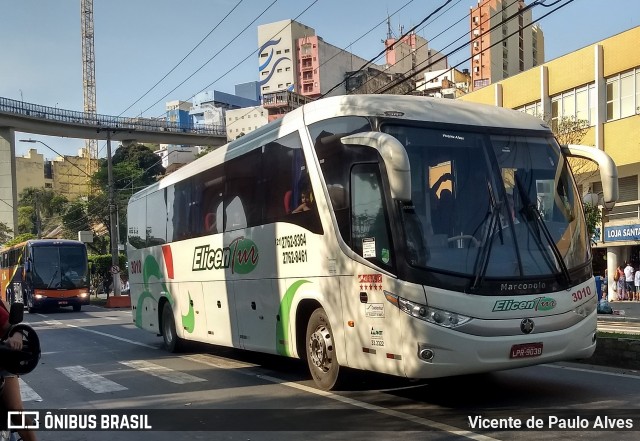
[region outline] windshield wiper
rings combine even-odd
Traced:
[[[484,278],[488,266],[489,258],[493,242],[493,232],[499,220],[499,215],[502,204],[497,202],[496,204],[492,197],[491,212],[488,220],[489,224],[483,236],[482,244],[485,244],[478,253],[474,265],[474,272],[475,276],[474,281],[470,289],[475,290],[479,287],[481,282]],[[502,231],[500,229],[499,233],[501,242],[503,241]]]
[[[50,289],[53,282],[58,273],[58,269],[56,269],[51,279],[47,285],[47,289]]]
[[[571,283],[571,278],[563,257],[545,223],[537,207],[532,203],[521,182],[521,178],[516,175],[515,181],[519,194],[524,205],[522,210],[526,223],[538,245],[541,251],[545,249],[540,236],[540,231],[542,231],[543,235],[548,243],[554,256],[560,270],[567,283]],[[543,253],[545,260],[551,269],[559,269],[555,268],[547,253]]]
[[[501,226],[499,225],[500,221],[500,214],[505,206],[505,202],[496,203],[493,197],[491,207],[492,211],[489,218],[489,226],[484,235],[483,242],[484,246],[476,258],[474,265],[474,270],[475,278],[470,290],[478,289],[484,277],[485,277],[494,240],[494,234],[498,233],[501,244],[504,244],[504,238]],[[517,242],[512,232],[512,237],[514,242],[515,251],[518,268],[521,275],[523,274],[523,269]],[[513,220],[511,216],[507,216],[508,222],[513,233],[514,229]]]

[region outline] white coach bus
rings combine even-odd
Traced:
[[[163,336],[166,349],[176,351],[185,339],[306,359],[313,378],[321,389],[334,388],[343,366],[414,378],[428,378],[515,368],[548,362],[589,357],[595,349],[597,297],[591,265],[592,255],[581,201],[566,156],[589,158],[600,165],[604,203],[611,207],[618,195],[616,166],[607,154],[593,147],[559,146],[545,122],[517,111],[451,100],[382,95],[356,95],[329,98],[313,102],[200,158],[134,195],[128,205],[128,252],[132,309],[135,325]]]

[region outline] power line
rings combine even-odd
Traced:
[[[172,73],[178,67],[184,62],[186,58],[194,52],[215,30],[224,22],[235,9],[239,7],[244,0],[240,0],[199,42],[171,69],[159,80],[148,90],[140,97],[134,102],[121,112],[118,116],[120,116],[136,104],[146,96],[156,87]]]
[[[349,47],[359,41],[374,30],[381,24],[385,22],[385,20],[382,20],[356,39],[350,43],[347,47]],[[344,52],[346,52],[346,48],[341,48],[341,50],[326,60],[321,63],[318,67],[318,69],[330,61],[337,56]],[[410,0],[395,11],[387,17],[392,17],[413,2],[415,0]],[[254,111],[252,109],[241,116],[237,119],[227,124],[227,128],[232,125],[236,123]],[[301,16],[308,9],[313,5],[310,6],[292,20],[295,20]],[[287,27],[286,26],[273,36],[270,40],[274,38]],[[253,51],[249,56],[241,61],[243,62],[257,51]]]
[[[543,3],[538,0],[532,3],[521,10],[501,21],[476,37],[476,38],[480,38],[501,26],[523,12]],[[413,72],[412,76],[423,72],[430,67],[447,57],[457,52],[469,44],[471,42],[465,42],[465,43],[457,47],[449,53],[430,63],[426,66]],[[380,88],[373,93],[378,94],[382,94],[409,80],[411,78],[404,78],[399,80],[393,81],[391,83]],[[502,42],[521,31],[519,29],[492,44],[489,47],[482,49],[481,53]],[[568,0],[568,2],[562,5],[530,23],[529,26],[539,21],[554,12],[574,1],[575,0]],[[455,65],[454,68],[473,58],[474,55],[466,59]],[[408,92],[416,90],[415,88]]]
[[[279,0],[273,0],[267,7],[246,26],[237,34],[226,44],[208,60],[203,64],[184,80],[171,90],[144,110],[142,113],[144,113],[163,100],[169,95],[185,83],[214,59],[218,55],[232,43],[242,34],[265,13]]]
[[[462,21],[468,17],[468,15],[464,15],[464,16],[444,30],[439,33],[434,37],[430,40],[419,46],[415,49],[416,51],[422,48],[435,40],[442,35],[448,30],[452,27],[458,24]],[[358,87],[363,87],[367,84],[376,79],[385,73],[391,70],[394,65],[389,65],[382,71],[378,72],[373,76],[369,78],[361,85]],[[459,0],[451,6],[446,10],[439,15],[433,18],[436,19],[448,12],[454,7],[463,0]],[[414,55],[410,52],[397,61],[396,64],[401,61]],[[416,33],[422,30],[429,24],[425,22],[423,27],[417,28]],[[514,0],[512,4],[521,0]],[[445,48],[449,46],[454,43],[450,43],[449,45],[445,46]],[[427,61],[432,58],[430,57],[424,61]],[[358,72],[357,70],[354,74]]]
[[[204,91],[210,87],[218,81],[227,75],[252,56],[259,50],[255,49],[243,59],[220,76],[211,83],[203,88],[199,93]],[[292,22],[296,20],[306,12],[313,6],[318,2],[318,0],[314,0],[302,11],[298,15],[292,19]],[[288,22],[284,27],[274,34],[269,40],[273,39],[291,24]],[[250,110],[242,116],[245,116],[254,110]],[[197,94],[195,94],[186,100],[193,98]],[[231,126],[235,121],[230,124]]]
[[[354,76],[361,71],[375,60],[385,53],[388,49],[392,48],[404,38],[412,33],[415,29],[421,25],[451,2],[452,0],[446,0],[446,1],[408,31],[400,36],[389,48],[385,47],[380,53],[371,59],[358,69],[357,71],[353,72],[340,82],[319,97],[321,98],[327,95]]]

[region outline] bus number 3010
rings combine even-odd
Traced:
[[[298,250],[294,251],[283,251],[283,264],[300,263],[307,262],[307,254],[306,250]]]
[[[572,296],[573,302],[576,302],[586,298],[592,294],[591,287],[587,286],[573,293],[572,292]]]

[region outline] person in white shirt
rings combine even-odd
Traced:
[[[634,300],[635,298],[634,273],[634,269],[630,262],[627,262],[624,269],[624,273],[626,285],[626,289],[628,300]]]
[[[635,290],[633,299],[636,301],[640,301],[640,267],[637,271],[636,269],[634,280]]]

